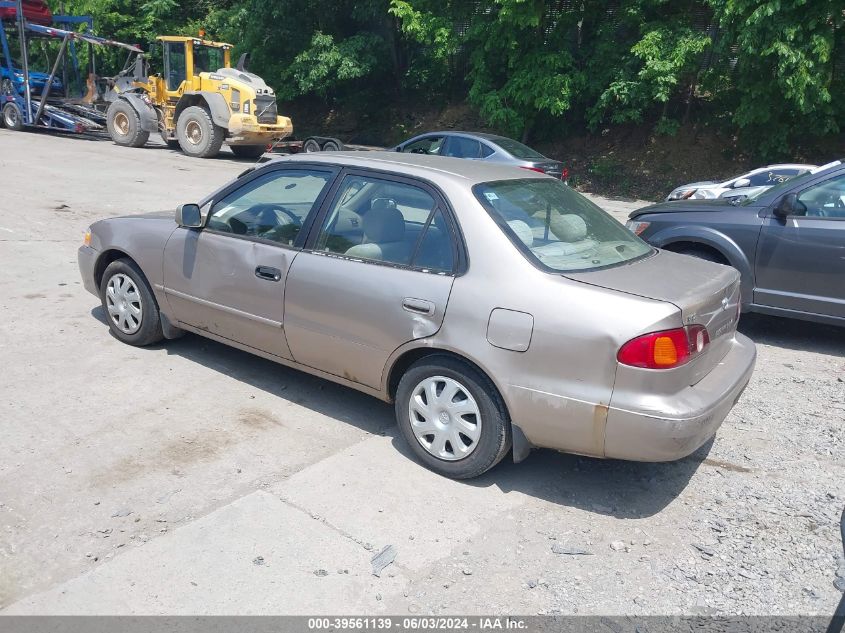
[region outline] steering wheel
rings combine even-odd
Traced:
[[[290,219],[290,223],[301,227],[301,221],[299,217],[282,205],[273,203],[267,203],[253,207],[252,210],[256,211],[256,215],[259,216],[269,211],[279,211]]]

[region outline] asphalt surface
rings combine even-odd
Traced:
[[[0,609],[0,613],[138,614],[539,613],[622,614],[829,614],[835,609],[845,574],[837,527],[845,492],[845,330],[761,317],[744,317],[740,328],[758,343],[759,363],[751,385],[712,443],[688,459],[669,464],[632,464],[537,451],[521,465],[504,463],[478,480],[459,483],[438,477],[416,464],[397,435],[389,404],[193,335],[141,350],[112,338],[97,299],[82,289],[75,256],[87,225],[100,217],[170,208],[197,200],[248,166],[227,154],[213,160],[191,159],[161,146],[128,150],[104,141],[0,131]],[[396,560],[374,576],[371,558],[392,544]],[[595,199],[621,219],[639,203]]]

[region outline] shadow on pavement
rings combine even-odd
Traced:
[[[756,343],[800,351],[807,351],[845,357],[845,328],[787,318],[775,317],[758,314],[744,314],[741,318],[738,329]]]
[[[549,450],[535,450],[523,463],[515,464],[508,458],[486,474],[466,483],[478,486],[498,485],[504,492],[516,491],[559,505],[573,507],[599,514],[629,519],[646,518],[660,512],[682,492],[702,462],[706,459],[712,445],[711,440],[692,455],[676,462],[660,463],[646,463],[596,459],[560,453]]]
[[[291,402],[316,412],[353,425],[367,432],[378,435],[391,435],[395,424],[392,406],[360,392],[206,338],[188,333],[183,337],[136,350],[164,350],[169,355],[180,356],[272,395],[282,400]],[[101,305],[91,310],[91,315],[107,327],[105,312]]]
[[[687,459],[666,463],[644,463],[597,459],[565,454],[549,450],[536,450],[522,463],[514,464],[509,455],[496,467],[484,475],[464,484],[475,486],[497,486],[505,492],[516,491],[557,504],[621,518],[644,518],[658,513],[681,493],[701,463],[706,459],[712,445],[712,440]],[[392,437],[393,446],[410,460],[415,459],[396,427],[392,406],[362,393],[199,336],[188,334],[182,338],[141,349],[161,349],[205,366],[277,397],[355,426],[370,433]],[[92,316],[107,326],[104,309],[100,305],[91,311]]]

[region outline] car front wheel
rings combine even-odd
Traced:
[[[395,406],[397,420],[403,436],[419,460],[432,470],[442,475],[457,479],[465,479],[479,476],[497,464],[506,454],[511,444],[510,424],[504,405],[495,389],[488,379],[464,362],[447,356],[435,356],[422,359],[410,367],[401,380],[397,390]]]
[[[101,301],[112,333],[121,341],[136,346],[146,346],[160,341],[163,337],[159,311],[151,290],[143,274],[131,259],[119,259],[109,264],[104,272],[100,288]]]

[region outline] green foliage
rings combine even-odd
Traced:
[[[555,0],[227,0],[65,0],[66,12],[93,15],[97,33],[132,43],[148,43],[158,34],[190,34],[204,28],[211,38],[235,43],[237,53],[252,52],[252,70],[263,76],[285,100],[313,96],[339,104],[469,101],[490,125],[514,136],[534,136],[563,128],[580,129],[632,123],[652,126],[658,134],[673,134],[686,119],[718,121],[736,131],[760,157],[774,158],[805,138],[839,131],[845,122],[845,0],[582,0],[574,3]],[[98,60],[99,70],[112,73],[122,66],[126,54],[107,49]]]
[[[296,55],[284,75],[290,80],[283,85],[284,89],[281,94],[289,98],[313,92],[325,97],[330,90],[337,89],[340,84],[369,75],[378,67],[380,57],[376,52],[385,44],[381,39],[371,34],[358,34],[337,43],[331,35],[316,32],[312,38],[309,48]]]

